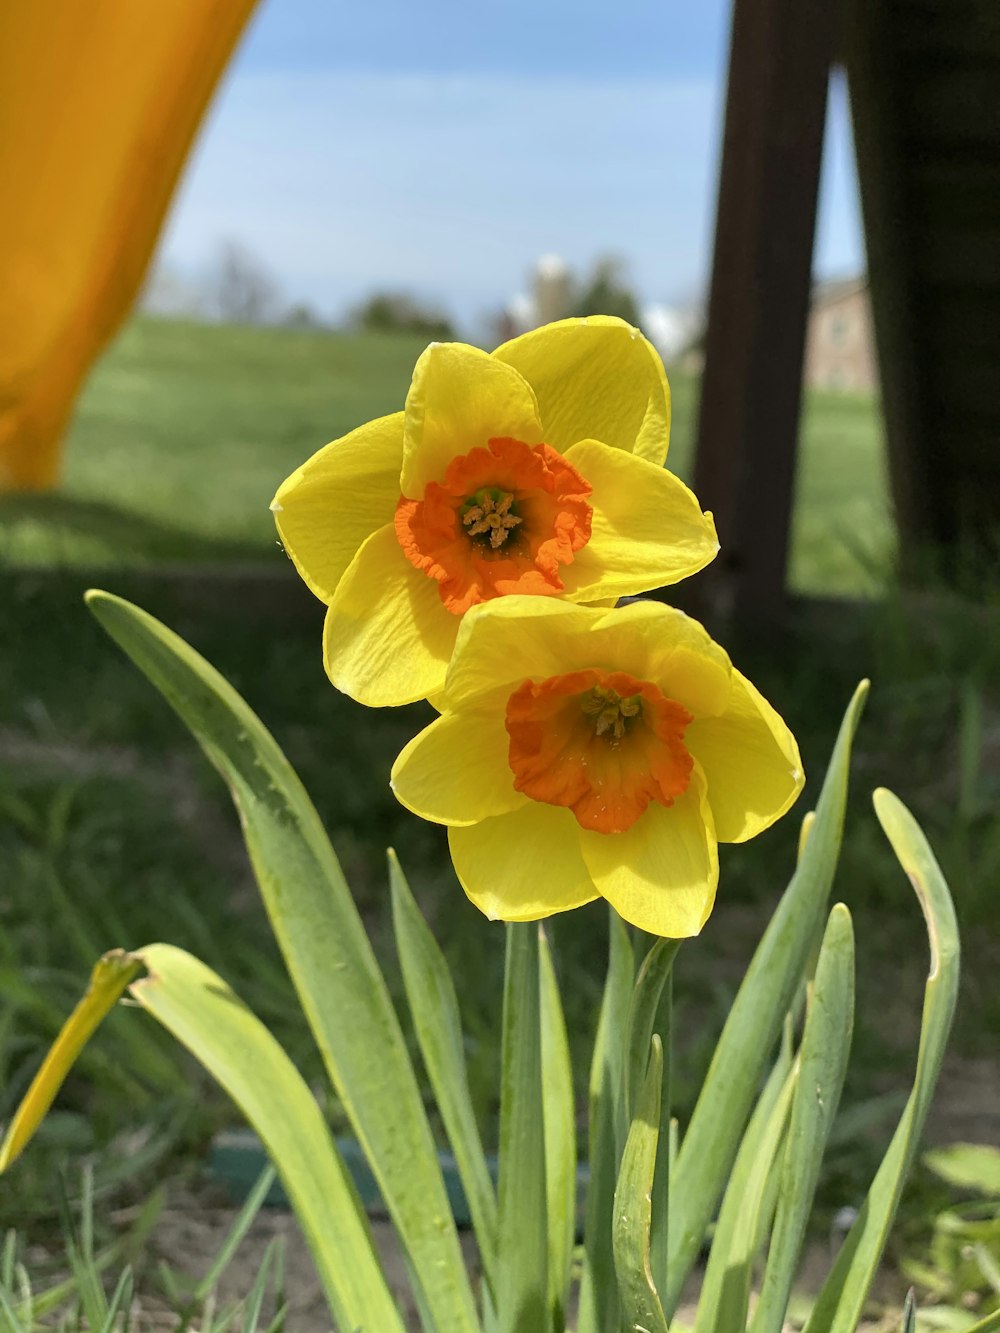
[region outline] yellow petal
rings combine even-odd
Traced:
[[[540,679],[590,667],[624,671],[655,684],[696,716],[722,714],[729,701],[731,664],[726,653],[697,622],[675,608],[654,601],[639,601],[611,610],[536,597],[508,596],[472,608],[462,620],[446,682],[445,703],[450,710],[520,684],[527,678]]]
[[[463,617],[446,683],[445,703],[449,710],[507,687],[511,689],[528,678],[545,678],[591,664],[586,659],[588,635],[600,616],[608,613],[543,597],[509,595],[475,606]]]
[[[598,894],[581,856],[578,824],[570,811],[530,801],[524,807],[468,827],[449,829],[449,842],[456,873],[468,897],[488,918],[512,921],[534,920],[582,905],[594,899]]]
[[[517,809],[530,799],[514,789],[513,774],[508,763],[509,738],[506,731],[503,704],[493,709],[444,714],[409,742],[392,766],[391,784],[398,801],[422,818],[449,825],[469,825]]]
[[[402,459],[404,413],[400,412],[370,422],[320,449],[282,483],[271,506],[283,545],[307,586],[322,600],[328,604],[343,574],[366,538],[392,520],[400,493],[399,478]]]
[[[437,583],[420,573],[407,561],[398,544],[393,524],[388,524],[368,538],[341,579],[327,613],[324,634],[324,664],[332,683],[345,693],[368,706],[393,706],[413,702],[442,689],[459,622],[441,603]]]
[[[534,388],[545,434],[544,441],[561,453],[583,439],[597,439],[662,465],[666,456],[670,429],[670,391],[659,354],[638,330],[613,316],[593,316],[586,319],[571,319],[549,324],[505,343],[494,352],[494,357],[516,368]]]
[[[797,743],[782,719],[746,678],[733,668],[730,702],[722,716],[695,720],[685,733],[685,744],[704,769],[718,837],[723,842],[743,842],[767,828],[788,810],[802,789],[804,780]]]
[[[460,343],[432,343],[417,361],[406,402],[401,490],[408,498],[421,499],[429,481],[441,482],[452,459],[487,444],[490,438],[513,438],[533,446],[543,439],[534,393],[517,371],[480,350]]]
[[[613,661],[614,667],[657,684],[666,696],[682,704],[696,717],[721,714],[728,704],[732,669],[728,656],[698,622],[677,609],[655,601],[638,601],[612,611],[598,612],[591,633],[590,651],[601,659],[596,665]]]
[[[687,792],[667,808],[653,802],[629,831],[619,834],[603,834],[581,830],[583,857],[599,891],[626,920],[651,934],[674,938],[697,936],[712,910],[718,881],[718,858],[711,811],[705,796],[705,782],[696,765]]]
[[[590,602],[601,598],[633,595],[677,582],[699,571],[713,559],[720,548],[711,514],[703,514],[694,494],[677,477],[656,464],[591,439],[575,445],[565,456],[592,486],[592,536],[561,575],[569,597]]]

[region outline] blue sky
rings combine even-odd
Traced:
[[[580,271],[604,253],[622,256],[644,301],[688,302],[705,289],[710,251],[728,32],[728,6],[720,0],[510,0],[489,4],[436,0],[263,0],[213,104],[174,206],[160,252],[167,266],[192,275],[204,267],[223,238],[239,240],[265,261],[287,294],[335,317],[374,288],[404,288],[447,307],[467,329],[475,327],[525,285],[535,258],[554,251]],[[821,277],[854,272],[862,263],[852,162],[842,92],[832,98],[816,262]]]

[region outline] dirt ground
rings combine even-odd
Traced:
[[[329,1333],[331,1325],[326,1303],[307,1248],[292,1215],[281,1209],[262,1210],[219,1284],[220,1303],[241,1300],[252,1287],[268,1244],[277,1236],[284,1240],[288,1333]],[[202,1274],[223,1242],[235,1216],[235,1210],[188,1194],[175,1197],[161,1218],[152,1242],[154,1252],[180,1271],[196,1276]],[[390,1286],[404,1314],[407,1328],[419,1333],[420,1328],[402,1258],[390,1223],[378,1219],[372,1226]],[[895,1329],[905,1287],[896,1275],[886,1272],[877,1282],[873,1299],[886,1313],[865,1323],[859,1333],[882,1333]],[[816,1241],[806,1252],[801,1267],[801,1293],[806,1297],[818,1291],[830,1264],[831,1245]],[[676,1328],[693,1326],[701,1274],[695,1274],[687,1285],[676,1315]],[[149,1301],[142,1310],[152,1327],[171,1328],[169,1313]],[[460,1236],[471,1272],[478,1271],[475,1243],[468,1232]]]

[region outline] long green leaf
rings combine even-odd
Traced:
[[[498,1250],[497,1259],[497,1324],[499,1333],[549,1333],[548,1311],[546,1177],[541,1035],[538,930],[534,923],[508,924],[503,1013],[500,1125]]]
[[[90,592],[87,601],[95,616],[181,717],[227,783],[237,807],[254,870],[278,943],[333,1083],[368,1158],[419,1287],[419,1297],[437,1327],[464,1333],[478,1328],[474,1303],[431,1132],[401,1029],[362,922],[315,808],[278,745],[236,691],[181,639],[139,608],[106,593]]]
[[[329,1129],[310,1090],[280,1045],[215,972],[182,950],[161,943],[139,951],[148,973],[131,985],[132,996],[190,1050],[235,1101],[259,1135],[279,1173],[309,1245],[335,1317],[342,1329],[403,1330],[403,1325],[375,1254],[371,1236],[348,1172],[338,1154]]]
[[[585,1237],[578,1323],[579,1333],[607,1333],[618,1317],[618,1298],[611,1246],[614,1191],[619,1167],[616,1119],[619,1113],[623,1063],[623,1036],[634,983],[633,954],[627,931],[618,913],[609,908],[609,961],[595,1041],[589,1084],[589,1154],[590,1178],[587,1195]]]
[[[662,1049],[659,1036],[652,1037],[647,1073],[626,1140],[614,1203],[613,1250],[622,1314],[622,1328],[629,1333],[669,1333],[650,1267],[651,1201],[659,1135],[662,1076]]]
[[[745,1333],[753,1263],[759,1248],[762,1215],[766,1207],[767,1188],[784,1136],[798,1071],[792,1060],[791,1042],[785,1042],[757,1103],[740,1146],[718,1216],[698,1304],[695,1333]]]
[[[555,1333],[564,1333],[576,1227],[577,1195],[577,1161],[574,1090],[569,1044],[557,979],[544,927],[539,927],[540,1006],[548,1242],[548,1278],[551,1325]]]
[[[672,995],[671,981],[674,962],[681,944],[680,940],[659,939],[650,948],[638,971],[629,1007],[625,1036],[625,1064],[622,1089],[626,1124],[630,1123],[646,1077],[651,1039],[658,1025],[662,1048],[663,1082],[661,1088],[660,1117],[657,1162],[653,1180],[651,1252],[650,1263],[654,1281],[659,1288],[665,1287],[669,1260],[670,1102]]]
[[[459,1005],[448,965],[418,906],[394,852],[388,855],[394,931],[408,1003],[424,1063],[454,1156],[471,1215],[485,1279],[491,1291],[494,1287],[497,1215],[497,1202],[470,1096]]]
[[[819,1176],[820,1165],[843,1087],[853,1028],[854,994],[854,946],[850,914],[843,904],[836,904],[829,916],[811,992],[799,1057],[800,1071],[792,1106],[786,1146],[783,1157],[775,1223],[760,1295],[751,1326],[751,1333],[779,1333],[786,1322],[787,1305]]]
[[[673,1181],[667,1290],[661,1295],[668,1318],[673,1314],[685,1278],[693,1264],[733,1162],[763,1070],[820,935],[842,835],[851,744],[867,692],[867,682],[861,682],[845,714],[817,806],[815,820],[809,828],[794,875],[756,951],[729,1014],[678,1155]]]
[[[659,939],[650,949],[639,968],[629,1005],[625,1031],[625,1050],[626,1066],[623,1084],[626,1124],[631,1125],[638,1099],[645,1084],[651,1041],[654,1031],[659,1004],[681,943],[681,940]]]
[[[849,1233],[808,1320],[805,1333],[852,1333],[859,1321],[894,1218],[906,1176],[913,1161],[940,1068],[957,998],[959,974],[959,941],[953,904],[945,879],[917,822],[900,801],[884,788],[874,792],[875,811],[901,865],[909,877],[925,917],[930,947],[930,969],[926,985],[916,1072],[911,1094],[886,1154],[876,1174],[858,1218]]]

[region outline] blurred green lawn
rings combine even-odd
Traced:
[[[0,559],[13,564],[134,564],[160,560],[208,560],[273,556],[275,536],[267,505],[279,482],[318,447],[362,422],[401,407],[422,339],[407,336],[355,335],[207,325],[139,318],[131,323],[93,374],[80,403],[66,452],[63,486],[55,496],[0,498]],[[796,589],[835,595],[871,593],[888,565],[892,541],[877,403],[867,396],[811,394],[806,399],[790,577]],[[698,385],[694,379],[675,373],[671,467],[689,481]]]

